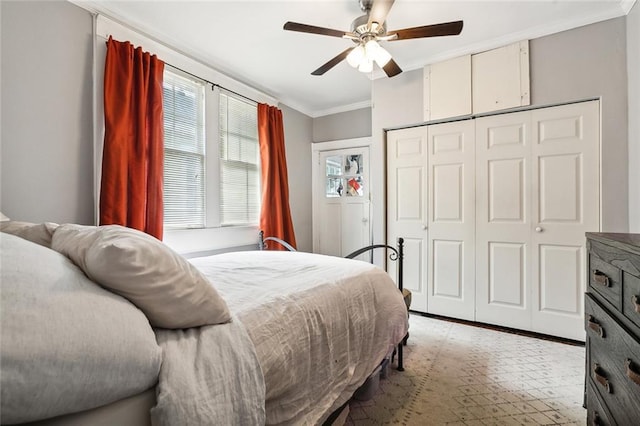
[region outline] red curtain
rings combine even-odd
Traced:
[[[164,63],[155,56],[134,47],[128,42],[117,42],[110,37],[108,41],[104,77],[104,103],[105,125],[100,202],[100,225],[118,224],[143,231],[161,240],[163,232],[163,137],[163,77]]]
[[[288,179],[285,150],[282,111],[277,108],[264,104],[258,104],[258,132],[261,158],[262,194],[262,202],[260,220],[260,226],[265,235],[269,237],[277,237],[296,247],[296,243],[293,225],[290,213]],[[269,249],[284,250],[284,247],[278,246]]]

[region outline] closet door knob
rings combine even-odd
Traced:
[[[535,231],[539,233],[543,231],[543,230],[542,228],[538,226],[538,227],[535,228]]]
[[[428,228],[427,225],[422,225],[422,229],[425,230],[429,229]]]

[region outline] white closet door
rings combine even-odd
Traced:
[[[470,320],[474,320],[475,291],[474,214],[474,176],[475,172],[474,151],[474,124],[472,120],[428,126],[428,178],[429,182],[428,201],[429,230],[428,285],[428,312]]]
[[[427,178],[425,169],[427,162],[427,132],[426,127],[418,127],[387,132],[387,244],[395,246],[397,237],[403,237],[405,242],[404,271],[403,286],[412,291],[412,311],[427,312],[427,292],[425,267],[427,263],[427,221],[426,212]],[[388,262],[389,272],[392,277],[396,277],[396,262]]]
[[[583,321],[583,295],[586,289],[585,232],[598,232],[599,225],[599,101],[592,101],[532,111],[532,141],[533,177],[537,190],[534,194],[532,207],[533,217],[533,274],[532,303],[533,331],[580,340],[585,340]]]
[[[532,189],[530,167],[530,112],[521,112],[480,118],[476,120],[476,153],[477,157],[476,204],[476,254],[477,258],[476,281],[476,321],[529,330],[531,326],[531,303],[530,299],[531,277],[530,264],[531,260],[530,193]]]

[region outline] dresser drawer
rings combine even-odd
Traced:
[[[589,288],[605,299],[617,309],[621,311],[622,287],[622,282],[620,269],[606,262],[593,254],[589,254]]]
[[[623,315],[638,327],[633,331],[635,334],[640,336],[640,278],[634,276],[625,272],[623,276],[624,287],[623,292]]]
[[[601,399],[611,412],[615,413],[617,424],[628,425],[636,424],[640,418],[640,343],[612,318],[603,307],[596,302],[590,294],[585,296],[585,311],[587,319],[587,331],[589,340],[588,351],[589,364],[588,369],[589,380],[593,385]],[[597,328],[590,324],[595,322]]]
[[[594,384],[590,379],[587,385],[587,426],[613,426],[618,425],[611,418],[608,411],[600,400],[596,390],[594,388]]]

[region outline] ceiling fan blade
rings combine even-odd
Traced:
[[[381,26],[383,25],[390,10],[395,0],[374,0],[369,14],[368,25],[370,29],[373,22],[377,22]]]
[[[383,67],[384,72],[386,73],[388,77],[392,77],[401,73],[403,71],[393,59],[390,59],[388,63]]]
[[[392,41],[428,37],[433,37],[454,35],[458,35],[462,31],[463,25],[463,21],[455,21],[451,22],[417,27],[391,31],[388,31],[389,34],[396,34],[397,37],[388,41]]]
[[[292,22],[289,21],[284,24],[283,29],[286,30],[307,33],[323,35],[337,37],[342,37],[348,33],[344,31],[341,31],[327,28],[314,26],[300,23]]]
[[[310,74],[318,76],[322,75],[328,71],[346,58],[347,56],[355,47],[350,47],[336,56]]]

